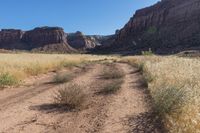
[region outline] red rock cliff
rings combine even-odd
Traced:
[[[21,30],[9,29],[2,29],[0,32],[0,48],[4,48],[7,49],[11,48],[11,49],[16,47],[20,47],[19,46],[18,44],[21,42],[22,35],[23,37],[23,32]]]
[[[113,47],[115,47],[119,50],[124,50],[141,51],[138,49],[145,49],[152,48],[155,52],[160,53],[172,53],[180,51],[185,49],[200,48],[200,0],[163,0],[152,6],[136,11],[135,15],[131,18],[129,22],[116,34],[116,39]]]

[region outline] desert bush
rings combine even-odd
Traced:
[[[0,75],[0,87],[2,87],[10,85],[14,85],[18,83],[18,81],[14,76],[9,74],[10,73],[3,73],[1,74]]]
[[[71,68],[80,64],[84,62],[82,61],[78,62],[72,61],[63,61],[61,62],[61,66],[62,66],[66,68]]]
[[[139,65],[138,63],[138,69],[141,73],[142,72],[141,84],[145,87],[149,87],[148,86],[152,81],[153,83],[154,78],[152,74],[149,72],[147,68],[146,68],[144,63],[140,63]]]
[[[106,79],[119,79],[124,77],[125,75],[123,71],[118,69],[119,68],[114,67],[110,67],[110,68],[107,69],[107,68],[103,70],[103,72],[101,76],[101,78]]]
[[[148,28],[147,33],[148,34],[155,34],[157,31],[158,30],[157,27],[153,26],[152,26]]]
[[[86,99],[86,96],[82,89],[79,85],[75,84],[71,84],[69,85],[65,85],[63,86],[56,92],[55,93],[54,99],[56,104],[63,105],[69,108],[69,109],[73,109],[80,108],[82,106]]]
[[[56,74],[53,78],[53,83],[58,83],[56,84],[68,82],[72,80],[73,79],[73,75],[70,73],[56,73]]]
[[[99,94],[112,94],[116,92],[120,89],[123,82],[123,79],[116,79],[118,80],[113,80],[113,81],[105,85],[103,89],[99,91]]]
[[[171,88],[170,86],[166,88],[161,88],[154,90],[156,91],[152,93],[153,96],[154,110],[159,116],[164,117],[173,113],[177,112],[186,104],[188,99],[186,93],[186,91],[181,87],[176,87],[172,86]],[[163,87],[166,87],[166,85],[163,85]]]
[[[153,51],[150,49],[147,51],[142,51],[142,55],[145,56],[147,56],[154,55]]]
[[[140,62],[142,63],[139,63],[136,65],[133,66],[137,67],[140,72],[143,72],[144,70],[144,64],[145,66],[144,62]]]
[[[28,75],[35,76],[39,75],[39,74],[43,73],[43,70],[42,65],[41,67],[39,63],[34,63],[32,64],[31,64],[25,67],[25,71]]]

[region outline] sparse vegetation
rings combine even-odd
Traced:
[[[125,76],[122,70],[119,70],[119,69],[114,66],[116,65],[112,65],[110,64],[106,67],[108,68],[105,68],[101,76],[101,78],[106,79],[119,79],[124,77]]]
[[[136,56],[134,57],[127,57],[123,59],[134,66],[140,66],[140,64],[143,64],[142,71],[145,78],[149,80],[145,80],[148,86],[154,105],[154,111],[162,118],[167,129],[169,129],[169,132],[175,133],[179,132],[186,133],[193,133],[200,132],[200,116],[199,118],[200,110],[200,89],[199,91],[200,85],[200,60],[197,58],[191,58],[193,59],[171,56],[166,57],[152,56]]]
[[[18,83],[17,79],[13,76],[8,73],[4,73],[0,74],[0,87],[2,87],[10,85],[14,85]]]
[[[105,65],[107,66],[106,67],[103,71],[103,75],[102,73],[101,78],[108,81],[107,85],[106,83],[102,90],[101,89],[99,93],[102,94],[111,94],[116,92],[120,89],[123,82],[123,79],[125,75],[123,71],[121,69],[117,68],[115,64],[109,63]]]
[[[149,27],[147,31],[147,34],[155,34],[157,31],[158,30],[157,27],[153,26],[151,27]]]
[[[69,85],[65,85],[60,88],[55,94],[55,95],[54,99],[56,104],[63,105],[69,108],[70,109],[76,109],[81,107],[85,101],[86,100],[86,96],[82,89],[79,85],[75,84],[71,84]]]
[[[70,73],[56,73],[56,74],[53,79],[53,83],[58,83],[56,84],[63,83],[67,82],[73,79],[73,75]]]
[[[154,55],[153,51],[151,49],[150,47],[148,51],[142,51],[142,55],[147,56],[149,56]]]
[[[105,85],[103,89],[99,91],[101,92],[98,93],[103,94],[112,94],[116,92],[120,89],[123,82],[123,79],[116,79],[118,80],[113,80],[113,81]]]
[[[3,76],[2,77],[2,81],[0,82],[0,86],[9,85],[14,85],[16,82],[21,81],[30,76],[36,76],[40,74],[49,72],[50,71],[57,71],[63,68],[70,68],[84,63],[97,61],[105,58],[110,59],[114,58],[113,57],[88,55],[82,55],[74,54],[69,55],[59,54],[40,54],[32,53],[34,54],[26,53],[15,53],[5,54],[1,53],[0,56],[1,56],[0,61],[0,72]],[[8,83],[8,76],[10,80]],[[6,74],[7,76],[4,75]],[[6,81],[5,79],[6,76]]]
[[[154,110],[160,117],[164,117],[167,114],[172,114],[182,108],[187,101],[188,100],[186,94],[185,90],[181,89],[183,88],[178,88],[173,86],[172,87],[164,88],[162,88],[155,90],[154,100]]]

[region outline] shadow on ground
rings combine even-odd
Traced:
[[[43,105],[30,106],[29,109],[32,110],[36,110],[46,113],[61,113],[72,112],[76,110],[71,109],[64,105],[52,104],[41,104]]]
[[[147,113],[142,113],[136,116],[132,116],[128,118],[126,123],[131,127],[131,130],[127,133],[165,133],[167,132],[164,128],[162,121],[157,117],[156,116],[156,115],[152,113],[146,112]]]

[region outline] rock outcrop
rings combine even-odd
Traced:
[[[12,49],[27,50],[39,51],[50,52],[65,52],[69,53],[70,52],[74,52],[75,50],[68,45],[65,34],[62,28],[58,27],[42,27],[40,28],[36,28],[32,30],[24,32],[20,30],[8,29],[6,30],[4,29],[0,31],[0,48],[3,49],[14,50]]]
[[[63,29],[59,27],[42,27],[40,28],[36,28],[30,31],[25,32],[22,38],[22,41],[28,44],[34,51],[39,50],[39,51],[58,52],[71,52],[74,50],[68,45],[65,34]]]
[[[32,30],[25,32],[25,33],[22,38],[22,42],[23,41],[32,45],[32,47],[38,47],[43,46],[49,44],[63,43],[67,43],[63,29],[58,27],[42,27],[40,28],[36,28]]]
[[[111,48],[109,49],[116,51],[128,51],[134,53],[138,53],[142,50],[146,50],[150,48],[156,53],[163,54],[175,53],[183,50],[194,49],[200,49],[200,0],[163,0],[152,6],[136,11],[136,13],[124,27],[116,33],[116,38]]]
[[[2,29],[0,32],[0,48],[5,49],[18,49],[22,48],[22,49],[26,47],[26,46],[21,43],[21,39],[23,35],[23,31],[14,29]]]
[[[83,51],[95,48],[98,44],[99,46],[99,43],[97,39],[95,37],[91,36],[85,36],[82,32],[78,31],[75,33],[71,33],[67,34],[67,41],[71,47],[72,47],[79,50]]]

